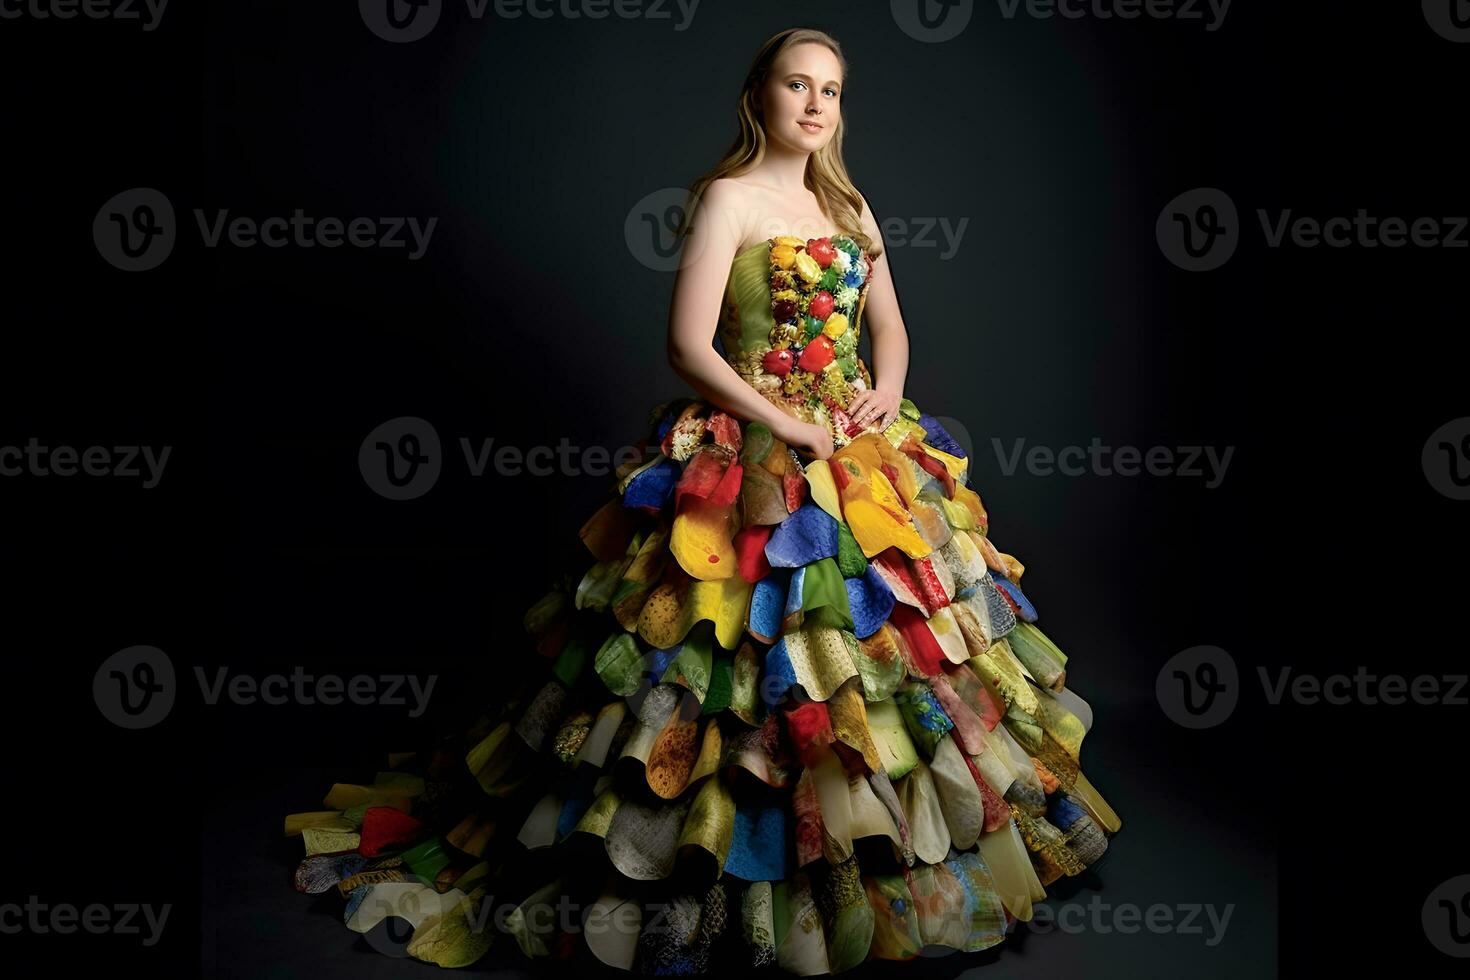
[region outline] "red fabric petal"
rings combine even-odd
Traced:
[[[786,472],[782,478],[788,511],[794,512],[802,506],[806,499],[808,490],[808,483],[804,475],[798,472]]]
[[[995,791],[986,783],[970,757],[961,753],[981,793],[984,817],[983,828],[984,832],[991,832],[1006,824],[1012,817],[1009,807]]]
[[[742,446],[742,435],[739,421],[722,411],[711,412],[707,424],[715,443],[738,453]]]
[[[728,506],[734,503],[740,492],[743,476],[743,466],[737,462],[732,462],[726,470],[724,476],[710,496],[711,503],[723,506]]]
[[[734,502],[739,493],[742,469],[731,452],[712,445],[694,454],[688,462],[675,489],[676,510],[688,494],[705,499],[717,506],[726,506]]]
[[[935,611],[930,606],[930,599],[916,572],[915,562],[893,545],[873,557],[872,561],[881,564],[884,569],[900,580],[914,598],[925,603],[925,616]]]
[[[935,570],[933,556],[916,559],[908,559],[912,566],[915,580],[918,584],[919,594],[924,601],[929,615],[950,604],[950,599]]]
[[[896,603],[890,615],[888,621],[897,628],[907,645],[914,662],[914,667],[925,676],[933,676],[941,673],[949,662],[937,640],[928,626],[927,621],[918,611],[903,603]]]
[[[824,702],[808,702],[783,710],[789,739],[804,765],[811,766],[820,760],[826,747],[836,741],[831,726],[830,715]]]
[[[764,578],[772,570],[764,549],[775,529],[775,525],[752,525],[743,529],[735,535],[734,542],[740,574],[745,581],[753,584]]]
[[[928,473],[940,481],[946,497],[953,500],[956,484],[953,476],[945,465],[922,448],[914,435],[910,432],[898,448],[902,452]]]
[[[379,856],[385,849],[411,842],[419,836],[423,825],[419,820],[393,807],[378,806],[366,808],[360,832],[359,854],[370,857]]]

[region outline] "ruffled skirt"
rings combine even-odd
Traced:
[[[972,952],[998,945],[1054,881],[1094,866],[1122,823],[1079,768],[1080,746],[1093,721],[1090,706],[1066,686],[1068,658],[1037,625],[1037,611],[1021,589],[1022,563],[995,547],[960,446],[910,401],[883,433],[864,432],[824,461],[802,461],[759,423],[741,423],[701,400],[659,405],[642,456],[618,471],[616,492],[580,529],[593,561],[582,575],[565,575],[524,617],[543,675],[436,745],[390,756],[372,782],[333,785],[318,810],[288,815],[285,832],[304,841],[297,889],[340,894],[348,927],[424,961],[459,967],[480,961],[498,940],[533,958],[582,958],[651,974],[701,973],[711,967],[777,965],[800,976],[843,971],[871,958],[905,960],[931,946]],[[388,938],[384,920],[410,933],[406,947]]]

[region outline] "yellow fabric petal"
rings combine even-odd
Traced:
[[[949,661],[956,664],[966,663],[971,655],[963,633],[955,616],[953,605],[939,608],[927,621],[928,627]]]
[[[898,494],[903,483],[913,484],[911,465],[900,455],[903,468],[893,467],[900,479],[900,488],[896,488],[880,468],[883,458],[876,446],[880,443],[887,445],[880,439],[860,437],[834,453],[832,459],[845,470],[846,485],[839,491],[843,517],[867,558],[871,558],[892,545],[915,559],[927,555],[933,550],[915,528],[911,515]]]
[[[942,451],[922,441],[923,437],[921,433],[920,440],[922,449],[930,456],[940,461],[957,481],[965,475],[968,465],[968,460]]]
[[[1000,696],[1003,704],[1008,705],[1014,703],[1029,714],[1038,710],[1036,690],[1028,683],[1025,668],[1016,658],[1005,639],[1001,638],[995,641],[983,654],[971,658],[969,662],[984,683]]]
[[[729,578],[737,572],[737,565],[733,541],[735,530],[731,507],[723,505],[712,505],[698,498],[688,497],[673,520],[669,548],[683,569],[692,577],[699,580],[715,580]]]
[[[951,500],[947,498],[939,498],[938,505],[947,523],[953,528],[959,530],[976,530],[981,527],[970,507],[962,500]],[[959,498],[966,489],[957,487],[955,497]],[[973,499],[978,502],[979,498],[976,494]],[[973,495],[973,490],[968,492]]]
[[[677,843],[679,847],[696,846],[710,853],[716,860],[716,875],[722,873],[732,844],[736,806],[728,786],[719,778],[705,781],[698,792],[686,817]]]
[[[620,794],[610,788],[604,788],[574,828],[574,832],[587,833],[604,839],[622,802]],[[611,784],[609,777],[606,781]]]
[[[858,676],[852,657],[857,649],[856,636],[837,627],[817,626],[795,630],[782,637],[798,682],[815,701],[827,701],[848,679]]]
[[[840,498],[830,468],[828,460],[814,460],[805,466],[804,473],[810,488],[812,501],[830,516],[839,521],[843,520],[840,505]]]
[[[837,739],[860,753],[870,770],[876,772],[882,768],[882,763],[868,727],[867,713],[861,678],[853,678],[843,684],[827,701],[830,723]]]
[[[330,854],[357,850],[361,842],[360,834],[354,830],[337,830],[320,827],[307,827],[302,832],[305,855]]]
[[[739,644],[753,586],[738,575],[723,579],[706,581],[684,579],[664,583],[653,590],[639,615],[638,633],[657,649],[669,649],[681,642],[695,623],[702,620],[715,622],[716,639],[724,649],[733,649]]]

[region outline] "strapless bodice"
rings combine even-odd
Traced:
[[[804,421],[828,424],[841,443],[848,423],[844,409],[859,390],[871,387],[872,379],[858,354],[862,310],[871,278],[872,263],[850,236],[839,235],[809,240],[780,235],[744,249],[733,259],[717,330],[726,359],[743,379],[775,404]]]

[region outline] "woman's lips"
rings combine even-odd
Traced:
[[[818,133],[822,130],[823,126],[819,124],[803,122],[799,124],[806,131],[813,134]]]

